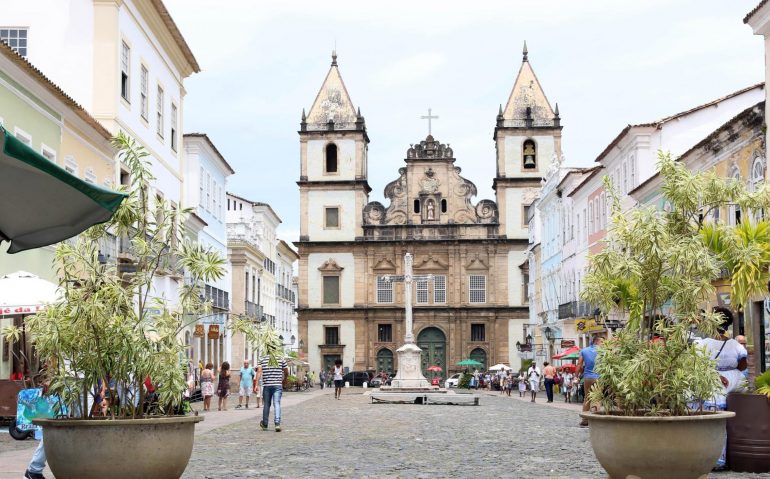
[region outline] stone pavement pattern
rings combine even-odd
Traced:
[[[280,478],[440,478],[503,477],[512,478],[606,478],[605,474],[591,452],[588,431],[577,427],[578,419],[576,411],[492,395],[482,395],[480,406],[462,406],[370,404],[369,398],[350,390],[338,401],[328,394],[317,395],[297,405],[284,408],[281,433],[260,431],[256,419],[247,420],[197,436],[192,459],[183,478],[192,479],[276,477]],[[770,477],[766,475],[721,473],[709,475],[713,479]]]

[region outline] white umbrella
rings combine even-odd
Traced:
[[[43,310],[46,304],[56,301],[60,295],[60,291],[57,285],[28,272],[19,271],[0,277],[0,316],[30,315]]]
[[[504,364],[500,363],[489,368],[489,370],[493,371],[504,370],[511,370],[512,368]]]

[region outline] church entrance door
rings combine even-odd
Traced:
[[[377,373],[383,371],[389,374],[393,374],[393,352],[386,348],[384,348],[377,352],[376,365]]]
[[[470,359],[471,359],[479,362],[483,364],[477,368],[481,371],[486,371],[488,366],[487,361],[487,354],[483,349],[479,348],[475,348],[470,354]]]
[[[336,360],[341,359],[340,355],[331,354],[323,355],[323,366],[324,370],[328,372],[328,371],[333,370]]]
[[[417,346],[422,349],[422,365],[421,363],[422,373],[428,378],[433,377],[434,373],[426,371],[429,366],[436,365],[442,368],[443,372],[439,375],[445,378],[446,368],[446,338],[444,334],[440,329],[433,327],[429,327],[420,332],[417,339]]]

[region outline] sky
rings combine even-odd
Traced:
[[[567,166],[588,166],[626,124],[652,121],[706,102],[764,80],[763,42],[742,19],[760,0],[625,0],[477,1],[421,0],[377,2],[325,0],[164,0],[203,70],[185,80],[184,131],[206,132],[237,173],[229,178],[228,190],[247,199],[269,203],[282,219],[277,236],[290,242],[299,239],[299,126],[302,109],[309,109],[331,64],[331,52],[336,46],[339,68],[353,102],[365,116],[369,139],[369,200],[384,202],[384,185],[397,178],[410,144],[420,142],[427,134],[427,121],[419,119],[430,107],[439,118],[433,121],[433,137],[451,145],[464,176],[478,185],[479,199],[494,199],[495,150],[492,137],[499,105],[506,103],[521,63],[522,43],[527,40],[530,62],[551,104],[558,103],[563,127],[562,147]]]

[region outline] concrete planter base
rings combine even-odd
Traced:
[[[589,421],[591,444],[597,459],[612,479],[705,479],[716,463],[725,443],[727,420],[736,414],[730,412],[717,412],[694,416],[656,417],[616,416],[592,413],[581,413],[580,416]]]
[[[192,451],[195,424],[204,418],[196,416],[180,416],[133,420],[75,420],[47,419],[33,420],[35,424],[43,426],[44,444],[48,464],[57,479],[126,479],[133,478],[178,479],[186,468]]]

